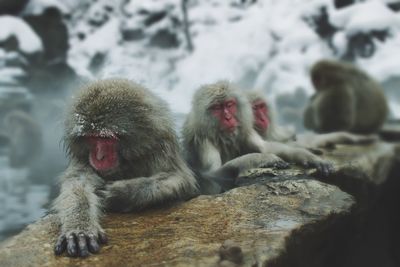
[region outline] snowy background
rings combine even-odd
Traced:
[[[279,112],[279,122],[295,126],[298,131],[303,131],[301,117],[303,108],[313,90],[308,73],[311,65],[321,58],[335,58],[351,61],[364,69],[383,85],[390,100],[392,118],[400,118],[400,12],[400,0],[224,0],[113,0],[7,0],[0,2],[0,122],[8,111],[18,108],[21,102],[29,106],[29,113],[42,130],[44,147],[41,155],[36,155],[33,163],[16,170],[8,166],[7,149],[0,149],[0,240],[15,232],[44,214],[48,200],[58,193],[54,186],[57,176],[65,167],[67,163],[60,141],[63,127],[63,112],[73,92],[82,84],[92,79],[112,77],[125,77],[141,83],[168,101],[177,118],[177,128],[190,108],[191,96],[200,85],[222,79],[227,79],[237,83],[244,89],[262,89]]]

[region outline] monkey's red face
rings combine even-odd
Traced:
[[[256,128],[260,130],[265,131],[268,129],[270,122],[268,115],[268,108],[265,102],[261,100],[257,100],[252,103],[253,115],[255,120],[255,124]]]
[[[236,117],[237,113],[237,103],[236,99],[232,98],[233,99],[228,99],[224,101],[219,102],[211,106],[210,111],[211,109],[211,114],[218,120],[222,129],[229,132],[234,132],[235,130],[238,126],[238,121]]]
[[[90,136],[86,138],[90,147],[89,158],[89,162],[92,167],[97,171],[102,172],[106,172],[112,170],[117,167],[118,167],[119,161],[117,150],[118,139],[115,137],[108,137]]]

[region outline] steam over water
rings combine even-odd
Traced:
[[[13,169],[8,166],[8,157],[0,156],[0,236],[0,240],[18,231],[28,223],[35,221],[40,217],[45,214],[45,210],[44,206],[48,200],[50,189],[48,185],[33,185],[28,179],[28,169]]]

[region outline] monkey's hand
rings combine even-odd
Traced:
[[[251,153],[239,157],[232,160],[224,164],[222,168],[225,169],[234,169],[236,173],[235,177],[241,172],[245,171],[252,168],[289,168],[289,163],[288,163],[276,155],[269,153]]]
[[[270,168],[285,169],[289,167],[290,165],[290,164],[279,157],[277,155],[268,153],[263,153],[265,154],[262,154],[263,157],[258,167],[261,168]]]
[[[87,230],[78,229],[74,230],[70,230],[63,233],[59,236],[55,245],[54,250],[55,255],[61,255],[65,250],[68,256],[73,257],[85,257],[89,255],[89,253],[95,253],[99,252],[100,248],[100,244],[104,244],[107,243],[107,237],[102,229],[95,229]]]
[[[302,153],[303,155],[297,159],[301,159],[300,163],[303,167],[310,168],[316,168],[317,172],[321,173],[324,176],[328,176],[334,172],[334,168],[332,164],[333,163],[327,162],[329,161],[324,160],[313,154],[308,151],[305,151],[308,153]]]

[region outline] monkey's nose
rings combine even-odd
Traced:
[[[98,159],[99,161],[104,159],[105,157],[106,156],[102,153],[97,153],[96,157],[97,161]]]

